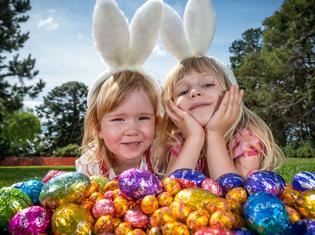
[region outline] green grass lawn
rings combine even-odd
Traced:
[[[5,186],[9,186],[14,183],[23,181],[31,179],[41,179],[49,170],[54,169],[69,171],[75,170],[76,168],[67,166],[63,167],[30,166],[26,167],[0,167],[0,188]],[[294,175],[302,171],[308,171],[315,172],[315,158],[304,159],[298,158],[292,158],[287,160],[287,162],[277,171],[287,182],[291,182]]]

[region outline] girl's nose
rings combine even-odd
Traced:
[[[125,135],[132,136],[133,136],[138,134],[137,128],[137,124],[136,123],[132,121],[131,123],[130,121],[126,127],[125,131]]]
[[[192,89],[190,93],[190,95],[193,99],[194,98],[198,96],[201,96],[201,91],[200,91],[197,89]]]

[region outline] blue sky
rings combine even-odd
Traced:
[[[26,99],[25,105],[32,108],[42,102],[42,97],[46,95],[49,91],[67,81],[79,81],[84,83],[89,86],[97,75],[106,69],[95,49],[92,42],[91,31],[92,14],[95,0],[55,0],[51,1],[43,0],[31,0],[32,9],[28,13],[30,16],[30,20],[22,25],[22,32],[30,31],[30,38],[25,44],[24,48],[20,52],[22,57],[30,53],[36,60],[36,68],[40,72],[37,78],[42,78],[47,84],[44,90],[39,97],[34,100]],[[228,50],[234,40],[240,39],[243,32],[250,28],[260,27],[264,19],[280,9],[283,0],[212,0],[216,12],[217,22],[216,32],[212,44],[208,51],[208,55],[214,56],[229,65],[229,58],[230,54]],[[162,83],[164,78],[168,71],[176,62],[164,49],[162,44],[158,42],[152,54],[144,65],[144,69],[147,71]],[[144,0],[117,0],[118,4],[128,18],[130,20],[138,7],[143,4]],[[186,0],[163,0],[179,12],[182,17],[185,8]]]

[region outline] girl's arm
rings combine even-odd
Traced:
[[[171,155],[170,159],[165,175],[166,177],[174,171],[178,169],[185,168],[195,169],[197,163],[200,155],[201,150],[205,140],[205,135],[204,131],[202,127],[191,115],[177,107],[173,102],[169,102],[166,106],[166,111],[168,115],[184,136],[185,141],[178,156]]]
[[[233,161],[229,156],[224,137],[224,135],[226,132],[236,120],[239,114],[242,98],[244,92],[237,87],[232,85],[230,91],[226,92],[222,101],[217,111],[213,114],[205,128],[206,130],[207,156],[208,167],[210,174],[212,178],[216,179],[222,175],[228,173],[235,173],[240,174]]]

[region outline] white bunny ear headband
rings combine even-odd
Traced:
[[[214,36],[216,25],[216,19],[214,10],[212,6],[212,0],[189,0],[185,8],[184,17],[183,21],[175,10],[168,5],[164,3],[163,15],[161,27],[161,38],[166,48],[174,57],[180,61],[182,61],[187,58],[198,56],[205,56]],[[237,82],[232,70],[217,59],[213,57],[210,57],[221,67],[228,77],[231,83],[235,85]]]
[[[146,61],[153,49],[159,32],[162,18],[163,6],[162,2],[159,0],[148,0],[137,10],[129,26],[127,19],[119,8],[115,0],[97,0],[94,10],[93,19],[93,34],[95,45],[102,59],[108,66],[108,71],[97,77],[90,88],[88,94],[88,106],[92,95],[101,84],[114,73],[128,69],[144,73],[141,69],[142,64]]]

